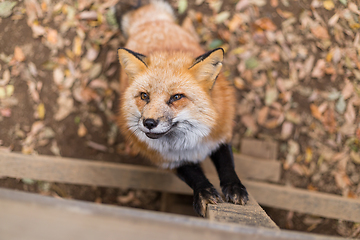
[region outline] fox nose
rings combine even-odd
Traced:
[[[158,125],[158,121],[148,118],[150,119],[144,119],[143,121],[143,125],[150,130],[154,128]]]

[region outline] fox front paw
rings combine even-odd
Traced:
[[[205,217],[206,210],[207,206],[207,204],[212,203],[210,204],[215,204],[223,202],[223,201],[220,195],[217,190],[213,187],[210,187],[206,188],[202,188],[196,191],[194,191],[194,196],[193,205],[194,209],[199,216]]]
[[[229,202],[236,204],[245,205],[249,199],[248,193],[244,185],[239,182],[234,183],[228,184],[227,184],[222,187],[222,190],[226,201]]]

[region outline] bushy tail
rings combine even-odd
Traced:
[[[122,27],[122,20],[124,15],[129,12],[137,9],[141,7],[141,0],[138,0],[136,4],[135,5],[133,4],[128,3],[128,1],[124,0],[120,0],[115,6],[115,12],[117,21],[121,31],[123,31],[121,25]]]
[[[137,26],[142,24],[146,22],[160,20],[168,20],[175,21],[175,15],[171,6],[167,1],[163,0],[150,0],[149,4],[142,5],[141,0],[138,0],[137,4],[133,5],[122,1],[118,2],[116,6],[116,16],[118,20],[123,36],[128,36],[128,32],[133,26]]]

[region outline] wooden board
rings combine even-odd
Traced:
[[[278,143],[274,141],[266,141],[255,139],[246,138],[241,141],[241,152],[242,154],[251,156],[264,159],[268,159],[275,160],[277,159]]]
[[[263,181],[276,182],[280,182],[281,172],[281,163],[278,161],[271,161],[242,154],[234,154],[235,169],[241,179],[246,179],[244,178]],[[215,168],[210,159],[206,159],[203,163],[204,172],[210,175],[217,174]]]
[[[253,195],[258,203],[267,206],[287,210],[295,211],[314,215],[324,217],[344,220],[356,222],[360,222],[360,199],[352,199],[332,194],[329,194],[288,187],[265,183],[246,181],[244,184]]]
[[[292,239],[303,240],[335,240],[340,238],[277,230],[244,226],[238,224],[224,223],[198,218],[181,216],[150,211],[111,206],[71,200],[58,199],[27,193],[0,189],[0,239],[13,240],[76,240],[80,239],[93,240],[101,239],[105,240],[109,239],[136,240],[140,239],[155,240],[163,239],[182,240],[202,239],[213,240],[233,239],[252,240],[288,240]]]
[[[5,176],[17,178],[30,178],[38,180],[76,184],[110,187],[145,189],[166,192],[184,194],[192,194],[192,190],[172,173],[153,168],[91,161],[38,156],[25,156],[20,154],[8,153],[0,153],[0,176]],[[262,205],[316,215],[329,218],[340,219],[349,221],[360,222],[360,200],[350,199],[335,195],[315,192],[310,192],[306,190],[292,188],[271,184],[258,182],[247,180],[243,180],[244,184],[251,193],[257,202]],[[209,177],[210,182],[216,182],[218,178],[214,175]]]
[[[207,208],[207,217],[211,220],[222,222],[227,222],[240,224],[248,226],[262,227],[274,229],[279,229],[278,227],[258,204],[250,194],[249,202],[245,205],[237,205],[229,203],[220,203],[216,205],[210,203]]]

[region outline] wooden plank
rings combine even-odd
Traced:
[[[189,194],[192,190],[172,173],[154,168],[124,164],[119,164],[103,162],[65,158],[61,158],[49,156],[34,156],[11,153],[0,153],[0,176],[19,178],[27,178],[46,181],[66,183],[109,187],[130,188],[146,189],[160,191]]]
[[[277,159],[278,143],[274,141],[267,141],[255,139],[246,138],[241,141],[241,152],[242,154],[260,158],[273,160]]]
[[[192,190],[172,173],[152,168],[146,167],[81,160],[36,156],[25,156],[20,154],[8,153],[0,153],[0,176],[4,176],[18,178],[30,178],[38,180],[76,184],[110,187],[145,189],[183,194],[192,194]],[[256,201],[265,206],[273,207],[321,216],[331,218],[357,222],[360,222],[360,201],[330,194],[314,192],[271,184],[258,182],[247,180],[243,180],[244,184],[254,197]],[[208,176],[211,182],[217,182],[217,176]]]
[[[248,226],[252,226],[269,228],[274,229],[279,229],[278,227],[258,204],[250,194],[249,202],[245,205],[237,205],[229,203],[220,203],[216,205],[210,203],[207,208],[207,217],[211,220],[222,222],[227,222],[240,224]]]
[[[102,239],[112,239],[135,240],[140,239],[155,240],[164,239],[181,240],[185,239],[230,240],[234,239],[253,240],[288,240],[292,239],[303,240],[335,240],[340,238],[279,230],[251,227],[238,224],[224,223],[198,218],[181,216],[150,211],[111,206],[71,200],[58,199],[27,193],[0,189],[0,239],[13,240],[41,240],[45,239],[60,240],[72,240],[85,239],[89,240]]]
[[[50,156],[40,156],[26,155],[15,153],[8,153],[0,152],[0,175],[19,178],[25,177],[25,173],[28,178],[32,178],[40,180],[57,181],[72,183],[74,177],[87,185],[111,184],[116,182],[127,176],[127,172],[135,169],[139,169],[150,174],[154,174],[155,180],[158,179],[164,180],[164,176],[155,177],[161,175],[163,171],[153,168],[121,164],[120,169],[118,164],[103,162],[66,158],[62,158]],[[236,169],[240,177],[261,180],[265,180],[274,182],[278,182],[280,178],[280,162],[273,163],[241,155],[235,155]],[[124,186],[133,182],[136,185],[141,184],[141,176],[133,175],[130,182],[124,182]],[[96,184],[91,182],[94,175],[98,178]],[[171,182],[166,182],[170,188],[174,184],[168,179]],[[115,176],[114,172],[120,171],[121,175]],[[212,172],[215,172],[211,162],[209,165],[213,168]],[[111,174],[112,180],[108,179]],[[152,187],[157,188],[157,186]]]
[[[258,158],[242,154],[234,154],[235,169],[241,179],[246,179],[244,178],[263,181],[278,182],[280,181],[281,173],[281,163],[278,161],[271,161]],[[210,175],[216,174],[215,168],[210,159],[206,159],[203,163],[204,172]]]
[[[247,181],[243,184],[247,187],[259,204],[266,206],[282,209],[306,213],[323,217],[345,220],[347,221],[360,222],[360,199],[352,199],[332,194],[328,194],[319,192],[308,191],[308,190],[282,186],[271,184],[251,181]]]

